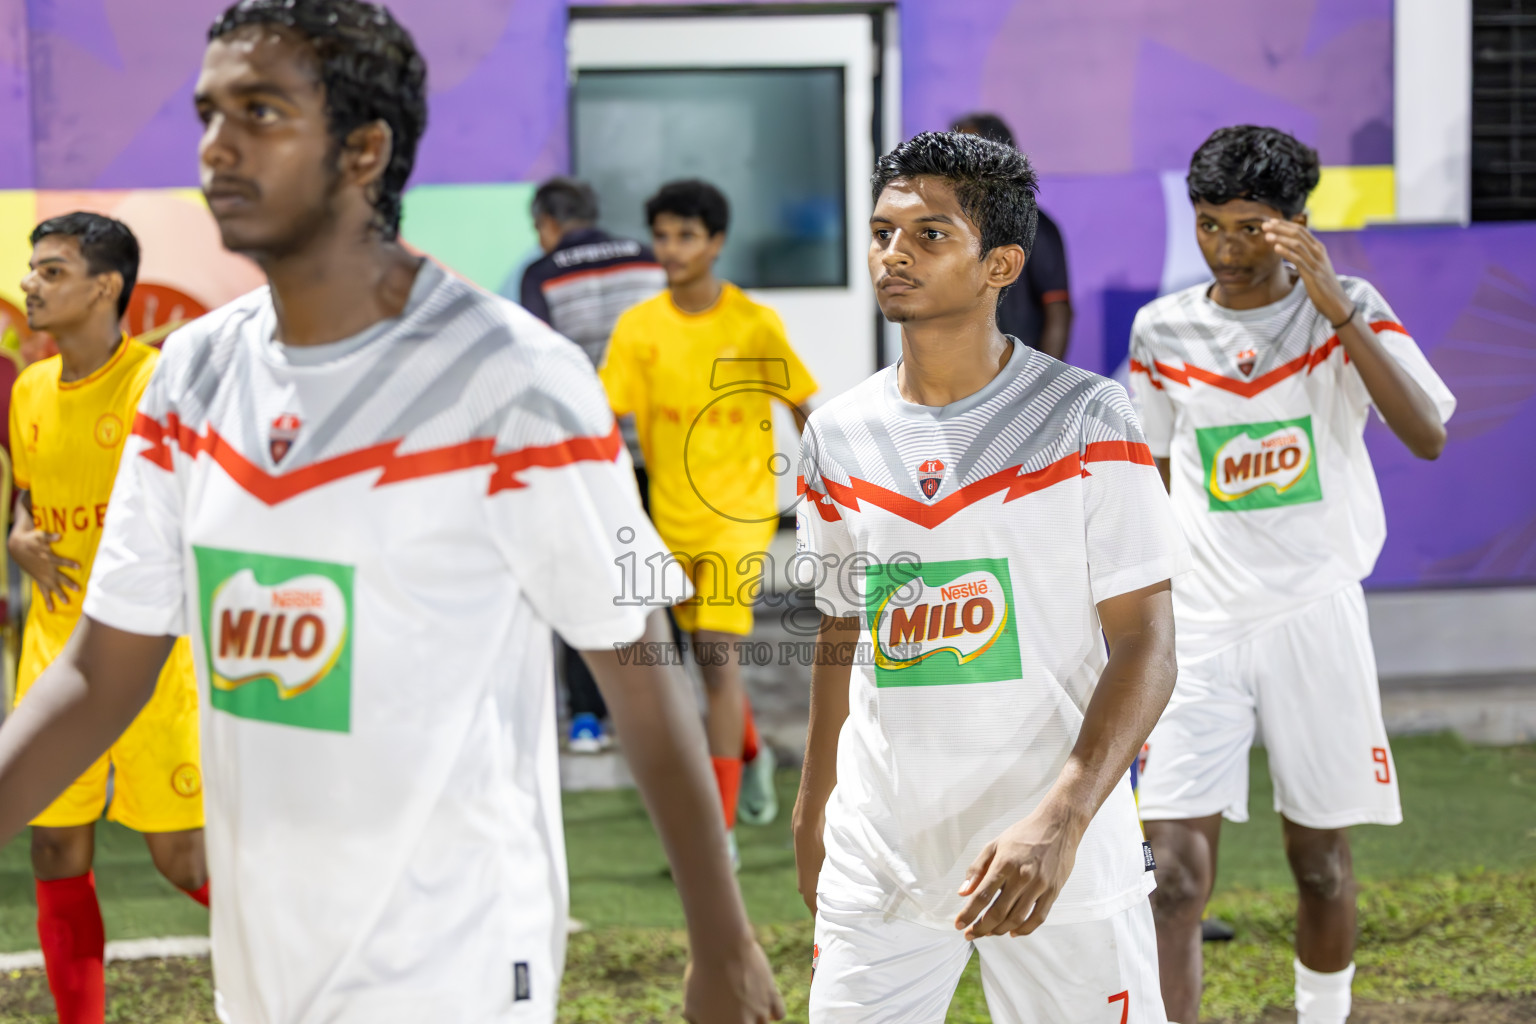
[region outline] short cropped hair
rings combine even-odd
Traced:
[[[292,30],[308,44],[317,58],[332,141],[338,151],[353,130],[378,120],[388,124],[392,136],[389,162],[371,198],[375,209],[374,223],[386,240],[398,237],[404,192],[427,121],[426,65],[411,36],[384,6],[360,0],[240,0],[225,10],[207,31],[210,43],[249,25],[276,26]]]
[[[1028,255],[1032,249],[1038,224],[1037,192],[1038,178],[1028,158],[1013,147],[975,135],[953,132],[924,132],[903,143],[877,161],[871,184],[875,202],[890,182],[929,176],[949,181],[964,213],[980,230],[982,256],[1003,245],[1017,244]]]
[[[652,228],[659,214],[667,213],[684,218],[699,218],[710,236],[723,234],[729,226],[730,212],[728,199],[714,186],[699,179],[687,179],[666,183],[645,204],[646,221]]]
[[[123,285],[118,301],[118,318],[126,312],[135,285],[140,261],[140,247],[137,239],[127,225],[115,219],[90,212],[74,212],[45,220],[36,226],[29,237],[34,248],[43,238],[58,236],[76,238],[90,275],[116,272],[122,276]]]
[[[550,218],[559,224],[595,223],[599,215],[599,202],[595,191],[587,183],[567,177],[555,177],[538,186],[532,201],[532,212],[535,217],[544,216]]]
[[[1286,133],[1274,128],[1242,125],[1218,129],[1197,149],[1192,158],[1188,178],[1188,193],[1191,201],[1219,205],[1235,199],[1244,199],[1270,206],[1290,219],[1303,211],[1309,196],[1320,181],[1320,163],[1316,151]]]
[[[1017,148],[1015,137],[1006,123],[997,114],[986,112],[974,112],[957,119],[950,130],[975,134],[991,141]]]

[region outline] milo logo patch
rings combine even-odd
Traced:
[[[876,686],[944,685],[1018,679],[1022,671],[1007,559],[972,559],[916,565],[880,565],[866,569],[866,612],[875,659]]]
[[[237,716],[293,726],[340,732],[349,732],[353,567],[332,563],[195,547],[206,657],[210,670],[210,705]]]
[[[1196,434],[1212,511],[1244,511],[1321,501],[1322,495],[1310,415],[1294,420],[1198,429]]]

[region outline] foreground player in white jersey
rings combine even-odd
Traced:
[[[868,264],[883,313],[902,326],[903,359],[812,415],[801,454],[805,502],[799,513],[801,570],[819,563],[822,655],[814,667],[808,750],[793,824],[801,893],[817,917],[812,1023],[940,1022],[974,946],[994,1021],[1162,1022],[1148,869],[1128,778],[1129,765],[1173,689],[1172,578],[1188,557],[1124,389],[998,333],[995,316],[999,294],[1018,278],[1035,232],[1035,176],[1026,158],[1011,147],[960,133],[924,133],[878,162]]]
[[[1194,1024],[1201,990],[1201,915],[1214,883],[1220,819],[1247,820],[1248,751],[1261,724],[1287,853],[1299,890],[1295,975],[1298,1017],[1305,1024],[1340,1024],[1349,1012],[1356,909],[1347,826],[1401,821],[1397,783],[1383,720],[1360,580],[1369,573],[1385,539],[1384,511],[1362,435],[1370,405],[1414,455],[1433,460],[1442,450],[1454,399],[1380,295],[1367,281],[1336,275],[1323,244],[1306,228],[1305,202],[1320,178],[1316,153],[1278,130],[1246,126],[1219,130],[1194,154],[1188,182],[1201,247],[1215,280],[1160,299],[1140,311],[1133,327],[1131,384],[1138,412],[1193,551],[1194,569],[1174,586],[1180,669],[1178,688],[1150,740],[1140,781],[1140,808],[1158,863],[1157,918],[1165,1000],[1172,1020]]]
[[[0,836],[9,837],[109,745],[146,701],[175,634],[190,634],[202,685],[208,858],[217,886],[212,916],[218,1015],[233,1024],[553,1022],[563,960],[567,887],[556,768],[550,630],[588,652],[669,855],[694,942],[684,1010],[690,1021],[744,1024],[783,1015],[765,958],[752,937],[733,878],[692,697],[675,671],[623,666],[614,645],[670,641],[665,624],[625,595],[614,559],[662,550],[640,507],[620,436],[586,356],[520,308],[450,277],[397,243],[400,199],[425,119],[425,68],[409,36],[383,8],[352,0],[246,0],[215,22],[196,89],[203,187],[227,247],[254,257],[271,284],[173,334],[146,392],[125,450],[81,622],[66,648],[0,733]]]

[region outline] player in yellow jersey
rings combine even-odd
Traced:
[[[667,274],[668,290],[626,311],[616,323],[600,374],[616,415],[633,415],[649,476],[649,513],[668,548],[682,557],[696,588],[694,599],[672,608],[680,630],[692,634],[706,689],[708,739],[728,829],[734,826],[739,795],[743,820],[764,824],[776,814],[770,750],[759,744],[745,695],[736,644],[752,631],[754,599],[766,553],[777,528],[776,477],[790,470],[790,458],[775,453],[771,411],[776,400],[790,407],[803,427],[802,405],[818,387],[790,345],[778,315],[714,274],[730,218],[726,197],[706,182],[691,180],[666,184],[645,205],[656,256]]]
[[[7,549],[33,582],[18,674],[18,702],[45,667],[61,653],[81,614],[83,591],[99,542],[122,447],[159,353],[124,336],[118,327],[138,274],[139,246],[128,227],[115,220],[86,212],[46,220],[33,231],[30,272],[22,282],[29,325],[53,335],[60,353],[28,367],[14,384],[10,416],[18,506]],[[31,855],[37,887],[41,945],[61,1024],[100,1024],[104,1017],[103,930],[93,879],[94,823],[102,814],[144,834],[155,866],[167,879],[207,906],[208,892],[202,834],[203,817],[196,693],[190,651],[185,637],[178,642],[148,703],[108,752],[33,821]],[[112,771],[112,799],[108,806],[109,766]]]

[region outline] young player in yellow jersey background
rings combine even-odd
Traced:
[[[46,221],[33,230],[31,270],[22,283],[30,327],[53,335],[60,353],[30,366],[16,380],[9,414],[18,505],[8,551],[33,582],[18,674],[18,702],[45,667],[62,652],[81,614],[82,600],[102,530],[124,440],[159,352],[122,335],[118,325],[137,277],[138,243],[125,224],[96,214],[74,213]],[[188,641],[180,639],[150,700],[112,748],[33,821],[32,854],[39,909],[39,935],[61,1024],[98,1024],[104,1019],[103,930],[93,877],[94,822],[103,815],[143,833],[159,872],[205,906],[209,897],[202,837],[203,815],[196,690]],[[109,765],[112,770],[112,795],[108,806]]]
[[[672,608],[680,629],[693,635],[707,696],[707,732],[728,829],[734,826],[739,794],[743,819],[757,825],[773,818],[772,754],[758,743],[745,693],[735,644],[753,631],[753,605],[766,552],[778,527],[777,478],[791,470],[791,460],[775,451],[772,412],[775,401],[789,405],[803,427],[802,405],[818,387],[790,345],[778,315],[715,276],[713,268],[725,242],[730,210],[723,194],[700,180],[665,184],[645,205],[656,256],[667,274],[668,290],[626,311],[616,323],[600,374],[616,415],[633,415],[649,476],[650,515],[669,549],[681,555],[697,590],[692,600]],[[743,760],[750,771],[745,785],[742,780]]]

